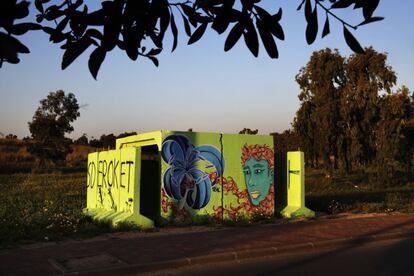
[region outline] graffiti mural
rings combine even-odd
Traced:
[[[242,148],[241,161],[241,165],[243,172],[245,185],[245,189],[241,188],[232,177],[222,177],[219,182],[222,183],[223,190],[226,197],[232,196],[236,198],[236,202],[230,203],[225,206],[218,206],[213,207],[215,213],[215,217],[219,219],[225,215],[234,220],[235,220],[241,215],[245,215],[250,216],[254,214],[268,216],[273,215],[274,205],[274,187],[273,183],[274,175],[274,158],[273,150],[265,144],[262,145],[258,144],[249,145],[245,144]],[[217,177],[216,175],[210,175],[213,179]]]
[[[117,139],[117,150],[92,153],[88,155],[87,202],[85,212],[100,220],[108,219],[115,223],[122,221],[132,222],[143,227],[153,227],[156,221],[168,223],[191,223],[214,219],[218,222],[229,219],[235,221],[273,217],[275,204],[274,175],[274,159],[273,140],[271,136],[192,132],[156,131]],[[142,164],[147,164],[149,151],[156,166],[150,171]],[[148,176],[158,170],[153,178]],[[148,212],[150,206],[153,212]]]
[[[254,206],[258,206],[260,202],[266,199],[270,188],[273,183],[274,175],[274,157],[273,150],[265,145],[249,145],[245,144],[242,150],[242,161],[243,171],[245,179],[245,183],[248,191],[251,202]]]
[[[213,169],[215,174],[222,177],[224,169],[224,160],[220,151],[216,148],[210,145],[206,145],[194,146],[185,135],[170,135],[165,138],[162,144],[162,149],[161,154],[163,161],[167,163],[169,167],[165,172],[163,176],[163,185],[165,192],[169,197],[178,201],[178,208],[181,209],[186,205],[189,209],[200,209],[204,207],[209,203],[211,197],[212,187],[218,182],[209,177],[208,169]]]

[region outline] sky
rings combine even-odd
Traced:
[[[224,44],[227,33],[219,35],[209,28],[199,42],[187,46],[188,39],[183,29],[179,29],[179,44],[175,52],[171,53],[171,35],[169,31],[164,43],[165,49],[159,56],[160,66],[156,67],[147,59],[130,60],[123,52],[116,50],[109,53],[100,69],[97,82],[89,73],[87,63],[90,51],[86,52],[65,70],[59,69],[63,52],[58,45],[49,43],[46,35],[41,32],[32,32],[21,37],[21,41],[30,48],[31,54],[20,56],[21,61],[18,65],[4,64],[0,71],[0,132],[5,135],[12,133],[22,137],[30,135],[27,122],[31,120],[40,100],[46,97],[50,92],[58,90],[74,93],[81,106],[80,116],[73,124],[75,130],[67,136],[77,138],[83,134],[97,138],[104,134],[135,131],[139,133],[157,130],[184,130],[235,133],[244,128],[259,129],[259,135],[289,129],[300,103],[297,97],[300,91],[294,79],[301,67],[305,66],[313,52],[328,47],[338,49],[343,56],[349,56],[352,52],[345,43],[341,25],[331,20],[331,35],[320,39],[324,18],[320,15],[318,39],[311,46],[307,45],[305,37],[306,23],[302,11],[298,12],[296,8],[300,1],[285,1],[263,0],[261,5],[272,13],[283,7],[281,24],[285,33],[285,41],[277,41],[280,59],[270,59],[261,45],[258,59],[250,54],[242,38],[230,52],[224,52]],[[386,17],[383,21],[363,26],[353,33],[364,47],[372,46],[379,52],[388,52],[388,63],[397,74],[398,81],[395,90],[403,85],[414,91],[414,31],[414,0],[382,0],[374,15]],[[361,11],[351,11],[340,13],[348,22],[357,23],[362,21]]]

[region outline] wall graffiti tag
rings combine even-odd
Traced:
[[[87,208],[98,208],[116,211],[133,212],[134,206],[134,186],[137,179],[135,174],[136,168],[136,154],[133,153],[134,149],[129,149],[125,150],[115,150],[104,152],[91,154],[88,159],[87,184],[88,191]],[[130,154],[124,154],[129,150]]]

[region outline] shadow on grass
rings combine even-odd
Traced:
[[[322,212],[332,214],[336,214],[342,212],[361,212],[365,213],[370,212],[390,212],[394,211],[407,212],[414,212],[414,202],[411,201],[414,197],[414,189],[405,189],[397,189],[380,191],[345,192],[336,194],[314,195],[308,195],[306,198],[306,205],[311,209],[318,212]]]

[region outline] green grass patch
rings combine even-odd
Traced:
[[[373,180],[372,176],[369,172],[361,173],[355,173],[351,175],[344,175],[340,174],[328,175],[320,171],[310,171],[306,176],[306,206],[315,211],[331,214],[335,214],[343,212],[360,213],[385,212],[405,212],[409,213],[414,212],[414,182],[402,182],[397,185],[387,185]]]
[[[136,229],[136,226],[120,224],[115,228],[108,222],[97,222],[81,213],[86,204],[86,173],[74,173],[72,174],[24,174],[0,175],[0,186],[3,192],[0,202],[0,247],[4,247],[18,243],[57,240],[65,238],[75,238],[88,237],[103,233]]]
[[[102,233],[121,231],[138,230],[137,226],[126,223],[120,223],[115,229],[110,222],[97,222],[86,216],[82,212],[86,204],[86,173],[56,173],[52,174],[0,174],[0,186],[3,192],[0,202],[0,247],[5,247],[27,242],[59,240],[69,238],[86,238]],[[312,210],[329,214],[335,214],[343,212],[363,213],[378,212],[414,212],[414,182],[406,182],[400,185],[388,186],[370,181],[368,175],[363,173],[350,175],[327,175],[320,171],[309,171],[306,175],[306,205]],[[192,225],[212,225],[239,226],[273,222],[274,218],[258,213],[248,220],[243,215],[234,220],[215,221],[210,215],[197,215],[184,220],[178,217],[173,220],[164,222],[173,225],[183,226]]]

